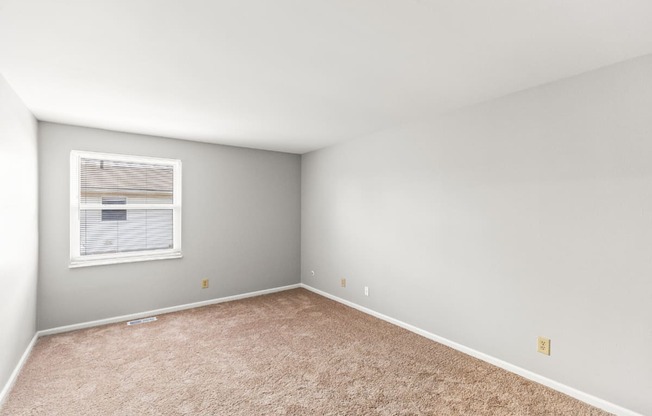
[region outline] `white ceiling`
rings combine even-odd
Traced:
[[[652,52],[652,0],[639,0],[175,0],[0,0],[0,71],[38,119],[124,131],[291,152],[302,153],[384,129]]]

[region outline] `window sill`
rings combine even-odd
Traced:
[[[78,268],[94,266],[117,264],[137,262],[159,260],[183,258],[183,254],[180,252],[167,252],[163,253],[134,255],[130,255],[118,257],[110,257],[86,259],[81,260],[79,259],[70,260],[69,268]]]

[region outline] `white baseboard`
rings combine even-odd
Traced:
[[[611,413],[621,416],[644,416],[635,412],[535,373],[489,355],[478,351],[370,309],[301,283],[286,286],[268,289],[165,308],[104,319],[38,331],[33,337],[0,394],[0,408],[14,384],[24,364],[27,360],[38,338],[44,336],[125,321],[200,307],[294,289],[300,287],[388,322],[479,359],[528,379],[546,386]]]
[[[0,410],[4,402],[16,381],[17,378],[23,366],[29,357],[34,346],[35,345],[39,335],[37,331],[34,335],[24,352],[11,375],[0,393]]]
[[[41,336],[50,335],[103,325],[121,322],[158,315],[180,311],[205,306],[263,295],[292,289],[299,288],[301,284],[295,284],[284,286],[241,294],[181,305],[153,310],[141,312],[98,320],[75,324],[57,327],[39,331],[36,335]]]
[[[302,283],[299,286],[322,296],[343,304],[380,319],[398,326],[434,341],[447,346],[496,366],[553,389],[608,412],[621,416],[644,416],[640,414],[566,385],[494,357],[419,328],[383,314]]]

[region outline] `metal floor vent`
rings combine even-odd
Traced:
[[[135,325],[152,322],[157,320],[157,318],[155,317],[147,317],[149,318],[144,318],[131,321],[127,322],[127,325]]]

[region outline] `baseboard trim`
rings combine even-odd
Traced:
[[[251,292],[203,301],[152,310],[97,320],[81,323],[57,327],[40,331],[36,334],[40,337],[98,326],[128,321],[136,319],[165,314],[195,308],[232,301],[253,297],[284,291],[299,288],[301,284],[293,284],[285,286]]]
[[[538,374],[479,351],[455,342],[394,318],[388,316],[363,306],[315,288],[301,282],[300,287],[327,298],[408,330],[429,339],[506,370],[570,396],[593,406],[614,414],[621,416],[643,416],[643,415],[610,402],[599,398]]]
[[[28,359],[39,336],[38,332],[34,334],[34,335],[14,369],[2,390],[0,393],[0,409],[1,409],[9,393],[14,385],[21,370],[27,360]]]
[[[638,413],[535,373],[502,360],[450,340],[381,313],[302,283],[301,283],[225,297],[175,306],[126,315],[53,328],[39,331],[33,337],[11,375],[0,393],[0,409],[11,390],[23,366],[31,353],[36,342],[39,337],[72,331],[87,328],[180,311],[200,307],[269,294],[293,289],[301,287],[312,292],[398,326],[434,341],[479,359],[570,396],[606,411],[621,416],[644,416]]]

